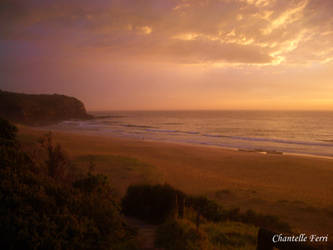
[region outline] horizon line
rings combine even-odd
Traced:
[[[240,111],[283,111],[283,112],[287,111],[296,112],[294,111],[301,112],[333,112],[333,109],[87,109],[87,112],[163,112],[161,111],[170,112],[175,112],[180,111],[178,112],[191,111]]]

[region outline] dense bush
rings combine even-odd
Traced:
[[[239,216],[239,221],[245,223],[254,225],[258,227],[266,228],[274,231],[285,232],[291,232],[291,229],[288,223],[282,221],[276,216],[269,215],[265,215],[257,213],[252,210],[248,210],[244,213],[240,213]]]
[[[192,208],[196,211],[203,217],[208,220],[216,222],[221,221],[225,219],[224,216],[225,215],[224,211],[221,206],[214,201],[210,200],[206,197],[202,196],[188,196],[186,199],[186,206]]]
[[[257,228],[254,226],[248,225],[238,222],[225,222],[221,223],[205,223],[200,229],[207,233],[209,240],[214,247],[214,249],[255,249],[256,244],[257,232]]]
[[[6,120],[0,118],[0,145],[3,146],[14,146],[12,145],[7,145],[7,143],[9,143],[11,144],[16,142],[16,138],[17,128],[9,122]]]
[[[199,226],[204,221],[218,222],[229,221],[236,221],[281,232],[290,232],[291,230],[289,225],[275,216],[260,214],[248,209],[246,212],[241,212],[239,208],[233,209],[225,209],[215,201],[203,196],[189,196],[170,186],[165,184],[166,185],[135,185],[129,187],[125,196],[122,201],[122,207],[123,211],[126,215],[136,217],[151,223],[157,224],[162,223],[169,217],[183,217],[182,215],[185,206],[187,213],[187,218],[191,217],[190,219]]]
[[[286,232],[290,232],[291,230],[290,226],[286,223],[281,221],[278,217],[270,215],[265,215],[257,213],[252,210],[248,210],[244,213],[241,212],[240,209],[225,209],[216,202],[205,197],[197,196],[186,197],[186,206],[192,208],[204,218],[209,221],[217,222],[226,221],[237,221],[269,229],[275,231]]]
[[[158,224],[163,223],[166,219],[175,215],[178,211],[178,200],[181,200],[184,195],[179,191],[175,189],[168,185],[134,185],[129,187],[125,196],[122,201],[122,208],[125,215],[136,217],[146,221],[154,224]]]
[[[48,143],[46,149],[46,160],[38,161],[33,157],[22,150],[15,137],[16,131],[15,127],[7,122],[0,120],[0,142],[6,141],[0,145],[0,249],[129,249],[134,248],[134,232],[125,225],[121,216],[119,207],[114,199],[111,187],[105,177],[98,175],[88,175],[71,182],[61,173],[59,178],[58,168],[67,166],[60,160],[66,158],[60,149]],[[51,166],[55,172],[47,170]]]
[[[185,220],[170,220],[159,226],[156,232],[155,245],[157,247],[163,248],[167,250],[201,250],[212,249],[212,248],[208,240],[207,234],[201,230],[197,230],[195,226],[192,222]]]

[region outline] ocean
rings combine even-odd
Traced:
[[[114,111],[104,112],[90,112],[96,119],[85,121],[66,121],[51,127],[52,129],[67,130],[109,136],[128,137],[146,140],[171,142],[222,147],[248,151],[254,151],[277,154],[283,153],[312,155],[333,157],[333,112],[319,111],[125,111]]]

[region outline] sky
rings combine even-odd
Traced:
[[[0,0],[0,89],[26,93],[58,93],[76,97],[83,101],[88,110],[175,110],[198,109],[333,110],[333,0],[93,0]]]

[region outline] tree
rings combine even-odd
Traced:
[[[70,161],[69,160],[62,148],[59,144],[54,144],[51,131],[50,132],[46,134],[41,138],[40,138],[39,142],[41,146],[47,153],[47,158],[45,161],[48,170],[48,174],[50,177],[62,179],[65,175],[66,167],[68,167]]]
[[[11,143],[0,144],[0,249],[34,249],[38,250],[47,249],[55,250],[68,249],[120,249],[135,249],[135,232],[126,225],[120,213],[119,205],[113,195],[111,186],[105,176],[89,174],[83,177],[78,177],[73,183],[67,183],[60,177],[59,170],[65,166],[65,160],[60,146],[54,146],[51,135],[46,136],[43,144],[47,154],[45,167],[49,171],[40,171],[39,164],[24,151],[16,141],[15,134],[17,130],[8,122],[0,122],[1,128],[0,140],[4,138]],[[43,160],[42,152],[36,150]]]
[[[17,144],[16,138],[17,130],[18,132],[17,127],[8,122],[8,121],[1,118],[0,119],[0,146],[15,146],[13,145]]]

